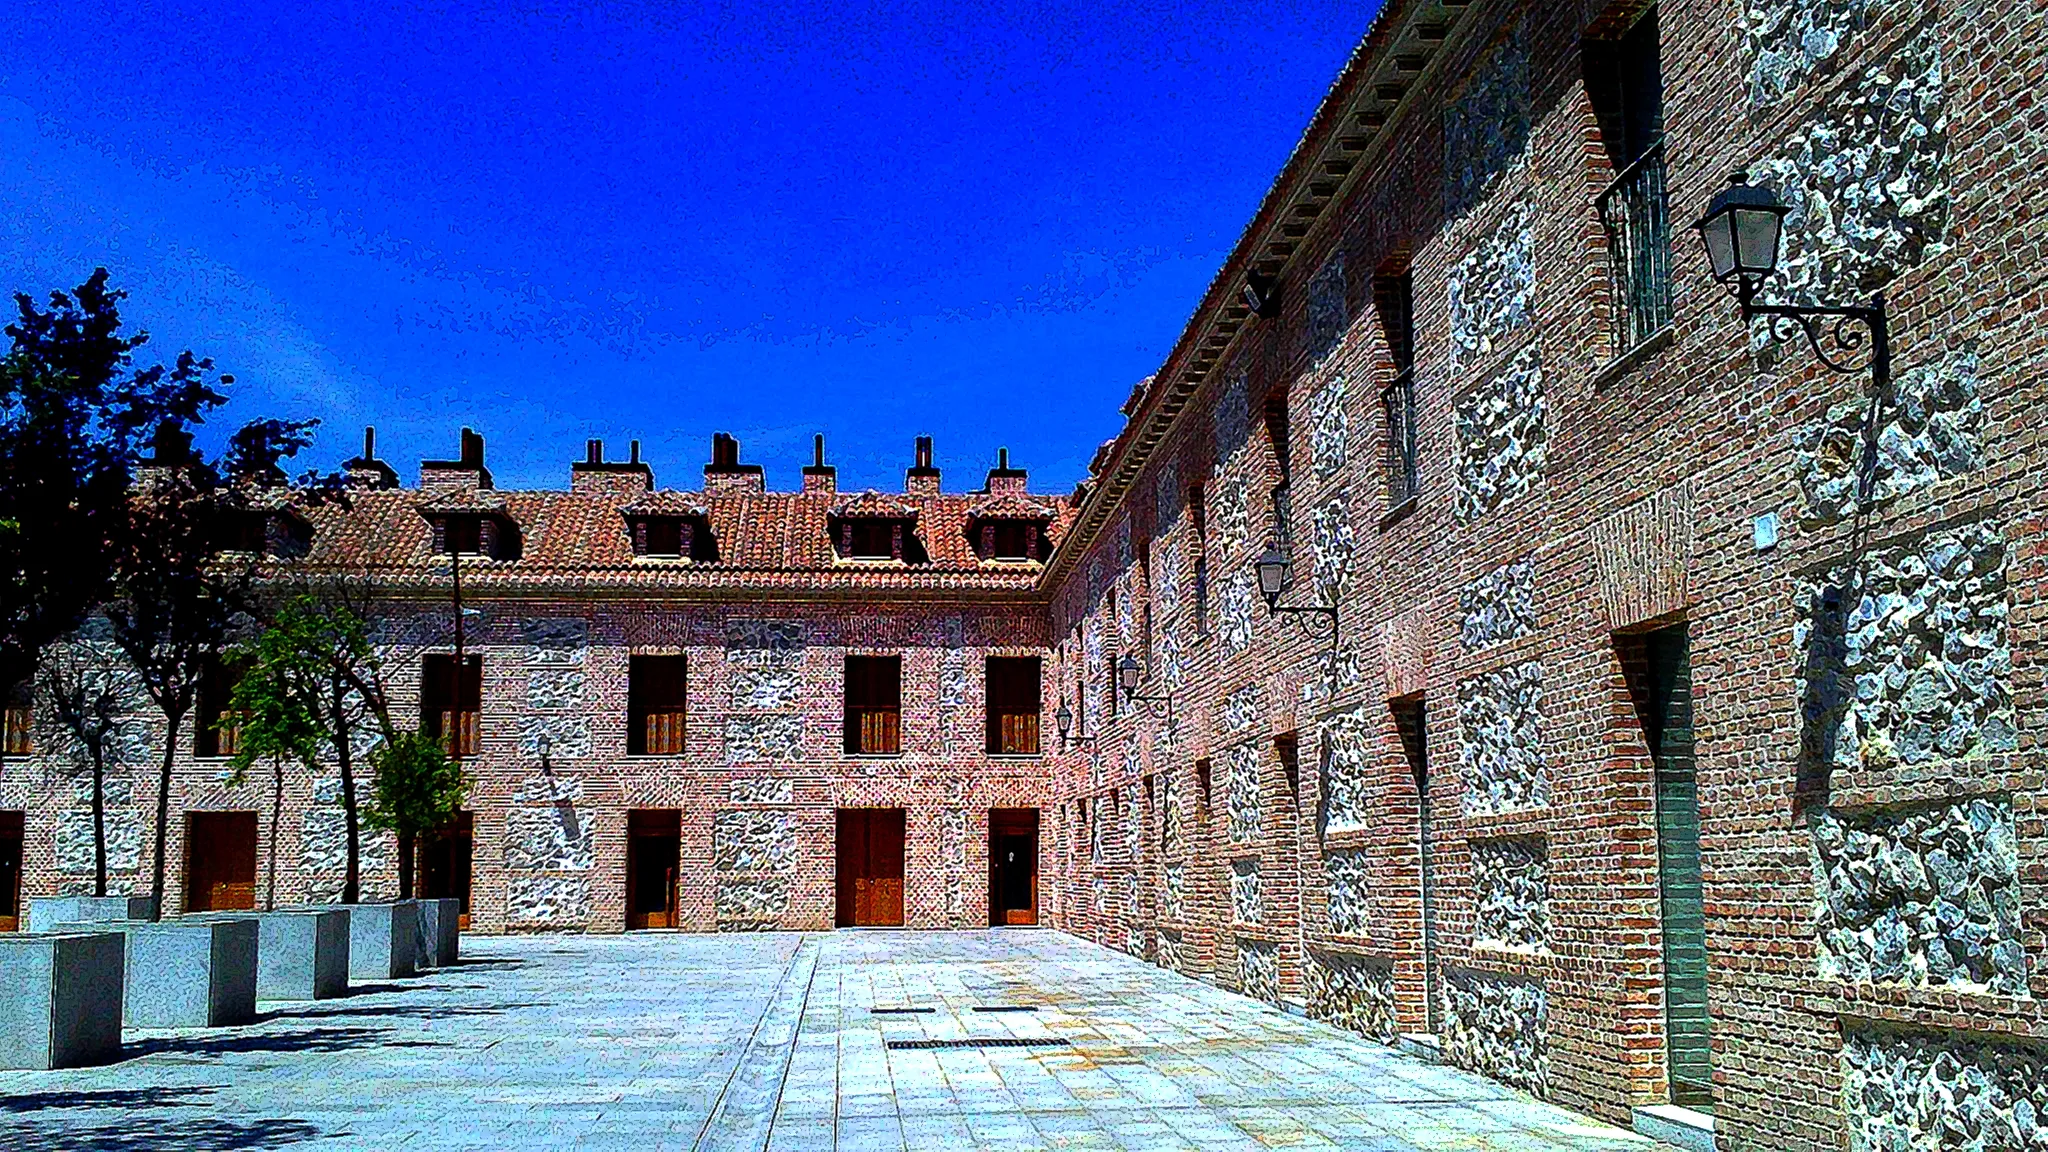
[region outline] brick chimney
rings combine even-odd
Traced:
[[[586,459],[571,465],[571,490],[575,492],[607,492],[620,494],[629,498],[653,490],[652,468],[640,460],[640,444],[637,439],[630,442],[630,459],[625,462],[606,462],[602,440],[594,438],[586,441]]]
[[[488,489],[493,487],[491,475],[485,465],[485,445],[483,436],[464,426],[461,430],[458,459],[452,460],[424,460],[420,467],[420,487],[427,491],[444,491],[469,487]]]
[[[391,489],[399,487],[399,480],[394,469],[376,457],[374,426],[365,426],[362,455],[346,462],[344,466],[347,483],[350,487],[366,489]]]
[[[823,434],[817,434],[814,440],[814,463],[802,470],[803,492],[829,494],[836,492],[836,468],[825,463],[825,440]]]
[[[905,494],[920,496],[937,495],[940,491],[940,472],[933,464],[932,437],[920,435],[915,442],[915,465],[906,472]]]
[[[1027,491],[1027,472],[1022,469],[1012,469],[1009,464],[1007,448],[999,448],[996,467],[987,472],[985,490],[992,495],[1025,495]]]
[[[712,458],[704,470],[706,493],[721,492],[763,492],[765,488],[763,468],[757,464],[740,464],[739,459],[739,441],[725,432],[714,433],[712,445]]]

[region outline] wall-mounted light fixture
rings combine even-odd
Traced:
[[[1077,745],[1093,743],[1097,737],[1093,734],[1075,733],[1070,734],[1076,718],[1064,696],[1055,713],[1055,724],[1063,749]]]
[[[1270,545],[1256,562],[1256,573],[1259,589],[1269,608],[1269,615],[1285,615],[1295,620],[1298,627],[1315,634],[1303,620],[1303,616],[1320,616],[1327,619],[1329,627],[1329,645],[1334,655],[1339,633],[1339,617],[1332,589],[1332,603],[1283,606],[1277,601],[1291,580],[1291,559],[1275,543]]]
[[[1173,715],[1173,705],[1170,693],[1155,695],[1140,695],[1137,689],[1143,677],[1143,670],[1133,656],[1126,652],[1117,663],[1117,686],[1123,693],[1127,704],[1145,703],[1149,705],[1157,704],[1165,706],[1163,712],[1155,711],[1155,715],[1162,715],[1171,722]]]

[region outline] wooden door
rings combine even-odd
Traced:
[[[1037,809],[991,809],[989,816],[989,857],[990,871],[989,904],[991,925],[1035,925],[1037,921],[1037,841],[1039,814]]]
[[[254,910],[257,866],[257,815],[251,812],[189,813],[186,844],[187,874],[186,911]]]
[[[679,812],[675,810],[633,810],[628,813],[627,880],[627,925],[629,929],[674,928],[679,926],[677,903],[677,879],[680,853]]]
[[[9,932],[18,930],[20,922],[21,879],[22,881],[25,813],[20,811],[0,812],[0,931]]]
[[[466,931],[470,926],[472,865],[475,816],[469,812],[460,812],[451,823],[427,835],[424,839],[421,870],[421,895],[425,898],[453,898],[459,901],[458,927]]]
[[[842,927],[902,926],[904,922],[905,815],[903,809],[840,809],[837,821],[837,924]]]

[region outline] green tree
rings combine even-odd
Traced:
[[[411,898],[413,889],[414,851],[418,836],[444,825],[459,812],[469,785],[458,761],[450,757],[438,739],[415,730],[394,734],[371,755],[376,774],[372,800],[365,817],[372,826],[394,831],[398,837],[401,900]]]
[[[273,806],[269,832],[266,910],[275,908],[277,848],[284,766],[290,760],[314,771],[327,736],[318,712],[321,665],[312,662],[293,631],[273,625],[251,642],[232,649],[232,658],[244,668],[230,696],[230,713],[220,724],[239,728],[240,740],[230,763],[233,784],[239,785],[256,762],[269,761],[273,776]]]

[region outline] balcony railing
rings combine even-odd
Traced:
[[[1401,370],[1390,384],[1382,390],[1381,398],[1386,430],[1383,466],[1389,509],[1398,509],[1416,497],[1419,489],[1414,391],[1414,371],[1412,365]]]
[[[1621,171],[1595,202],[1608,239],[1615,304],[1615,337],[1617,354],[1633,349],[1670,323],[1672,316],[1670,230],[1664,146],[1661,138]]]

